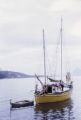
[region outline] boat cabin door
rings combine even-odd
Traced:
[[[56,93],[55,92],[55,88],[56,87],[52,86],[52,94]]]

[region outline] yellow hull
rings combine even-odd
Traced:
[[[39,95],[35,95],[35,100],[36,104],[45,103],[59,102],[67,100],[71,97],[72,89],[69,90],[61,93],[55,94],[47,94]]]

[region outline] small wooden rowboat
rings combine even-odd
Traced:
[[[33,106],[34,105],[34,101],[23,100],[23,101],[14,102],[14,103],[10,101],[11,107],[12,108],[17,108],[29,106]]]

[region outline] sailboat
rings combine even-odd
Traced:
[[[66,77],[66,82],[63,81],[62,72],[62,17],[61,20],[61,27],[60,31],[61,35],[61,80],[56,80],[52,78],[48,77],[47,78],[46,71],[46,63],[45,48],[45,42],[44,33],[44,29],[43,32],[43,44],[44,60],[44,73],[45,83],[44,83],[40,80],[39,76],[35,75],[35,76],[40,83],[42,87],[41,90],[38,90],[38,86],[36,83],[35,92],[35,100],[36,104],[47,103],[60,102],[70,99],[71,97],[72,92],[73,84],[71,80],[71,77],[70,72],[67,72]],[[50,82],[51,80],[51,84],[47,84],[47,80],[48,78]]]

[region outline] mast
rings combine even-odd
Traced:
[[[43,30],[43,46],[44,58],[44,72],[45,82],[45,86],[46,84],[46,57],[45,44],[45,40],[44,29]]]
[[[61,81],[62,79],[62,66],[63,68],[62,63],[62,16],[61,18],[61,27],[60,31],[61,35]]]

